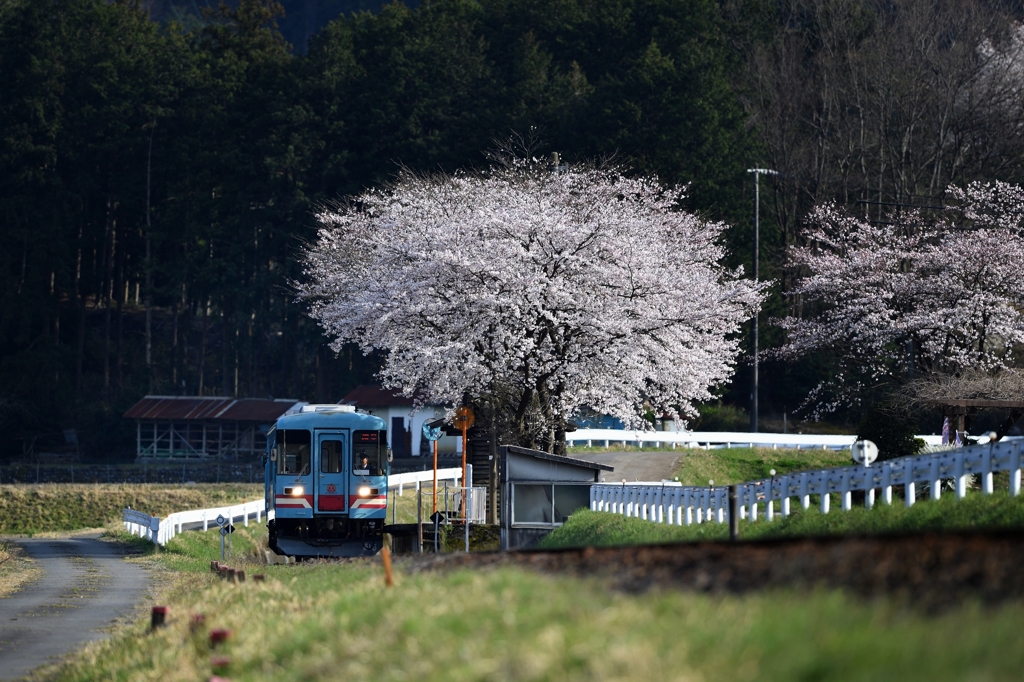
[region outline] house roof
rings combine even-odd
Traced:
[[[516,446],[507,446],[509,453],[528,456],[537,459],[550,461],[562,464],[601,471],[605,471],[614,472],[614,466],[579,459]]]
[[[397,407],[404,406],[410,407],[414,405],[414,396],[403,396],[400,392],[382,388],[378,385],[360,385],[351,391],[339,401],[339,404],[352,405],[361,408]]]
[[[145,396],[124,414],[125,418],[145,420],[215,420],[273,422],[300,402],[292,399],[237,399],[226,397],[174,396]]]

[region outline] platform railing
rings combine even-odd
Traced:
[[[913,506],[918,496],[917,485],[926,486],[929,499],[940,500],[944,481],[952,481],[952,493],[960,500],[966,495],[968,476],[979,476],[982,494],[993,494],[994,473],[1005,471],[1010,473],[1008,489],[1011,496],[1019,496],[1021,487],[1021,460],[1024,441],[1012,441],[972,446],[878,462],[868,467],[857,465],[792,473],[736,484],[741,518],[756,521],[762,515],[767,522],[775,519],[777,502],[782,517],[790,515],[792,498],[805,510],[811,506],[811,495],[817,495],[819,509],[823,514],[830,511],[832,494],[837,494],[842,511],[852,509],[852,492],[864,492],[865,507],[871,509],[880,495],[882,503],[893,504],[893,487],[902,486],[905,507]],[[591,486],[590,509],[644,519],[652,522],[679,525],[708,522],[723,523],[727,520],[728,486],[686,486],[674,481],[617,484],[603,483]]]

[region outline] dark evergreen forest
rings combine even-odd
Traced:
[[[314,232],[317,207],[387,181],[399,167],[450,170],[487,164],[485,153],[513,134],[531,142],[536,155],[557,152],[570,161],[608,157],[669,183],[689,184],[690,207],[729,223],[734,264],[750,266],[753,204],[752,166],[781,172],[761,179],[761,274],[777,282],[765,319],[801,306],[786,296],[785,246],[798,242],[801,216],[817,201],[836,200],[881,221],[888,206],[941,204],[945,186],[981,179],[1020,180],[1024,148],[1024,49],[1015,5],[955,0],[439,0],[408,5],[361,2],[243,0],[211,9],[206,3],[85,0],[5,0],[0,5],[0,420],[5,432],[0,457],[12,457],[73,427],[90,457],[130,453],[134,429],[119,416],[144,393],[337,400],[351,387],[371,380],[377,363],[353,347],[336,354],[293,298],[289,283],[300,276],[296,255]],[[765,364],[761,392],[762,415],[791,411],[832,364],[824,356],[797,366]],[[742,365],[724,400],[746,407],[749,371]],[[770,328],[762,331],[762,347],[779,341]]]

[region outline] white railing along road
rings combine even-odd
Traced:
[[[801,449],[849,449],[857,437],[850,435],[788,434],[733,432],[648,431],[612,429],[580,429],[566,434],[567,445],[603,446],[607,447],[619,443],[632,446],[679,447],[710,449],[729,447],[763,447]],[[922,435],[918,437],[930,445],[939,445],[942,436]]]
[[[433,482],[433,469],[430,470],[388,475],[388,482],[389,490],[396,491],[399,496],[403,496],[403,489],[405,485],[415,485],[415,489],[419,490],[421,484],[427,482]],[[453,468],[438,469],[437,474],[437,479],[439,482],[449,480],[453,481],[453,485],[457,485],[463,475],[460,467]]]
[[[239,519],[248,527],[250,518],[254,518],[257,523],[261,521],[265,508],[265,501],[260,499],[237,505],[172,513],[163,519],[137,510],[127,509],[123,510],[123,522],[126,530],[134,535],[147,538],[155,544],[164,545],[188,526],[207,531],[220,515],[233,524]],[[417,491],[422,483],[433,480],[433,470],[389,475],[389,486],[401,496],[404,485],[415,484]],[[448,468],[437,471],[439,481],[451,480],[457,484],[462,478],[461,468]],[[267,514],[268,519],[273,517],[273,510]]]
[[[240,520],[247,527],[251,517],[257,522],[261,522],[265,507],[265,501],[260,499],[242,504],[229,506],[173,513],[162,519],[136,510],[128,509],[123,510],[123,520],[126,530],[134,535],[147,538],[155,544],[164,545],[187,526],[200,526],[205,532],[211,525],[216,526],[215,522],[218,516],[222,516],[232,524]]]
[[[940,499],[943,479],[952,479],[957,500],[966,495],[966,476],[980,475],[982,493],[993,493],[993,473],[1001,471],[1010,471],[1009,491],[1012,496],[1020,495],[1023,440],[1012,440],[878,462],[868,467],[859,465],[781,475],[737,485],[741,517],[755,522],[763,508],[765,520],[773,520],[777,501],[783,517],[789,515],[791,498],[796,498],[803,509],[810,508],[811,495],[818,495],[820,512],[826,513],[830,511],[831,495],[837,492],[843,511],[852,507],[852,491],[865,492],[865,507],[870,508],[876,503],[876,493],[880,493],[883,503],[892,504],[892,486],[904,486],[904,504],[908,507],[915,503],[917,483],[928,483],[930,499]],[[591,489],[591,509],[640,518],[654,522],[678,525],[707,522],[725,523],[728,503],[728,486],[684,486],[676,482],[665,481],[656,483],[594,484]]]

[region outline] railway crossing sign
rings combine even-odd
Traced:
[[[233,525],[228,525],[220,527],[220,534],[223,536],[233,533],[235,529]]]
[[[222,515],[218,515],[217,519],[216,517],[216,522],[218,525],[223,527],[227,522],[227,519]]]

